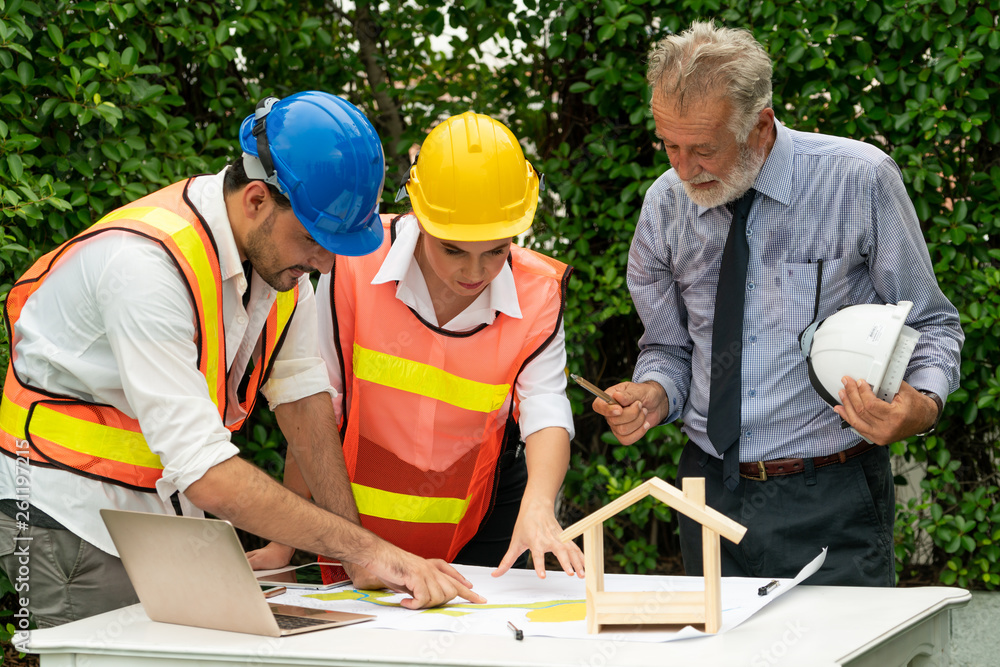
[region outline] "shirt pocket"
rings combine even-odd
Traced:
[[[850,286],[846,276],[847,261],[843,258],[802,263],[786,262],[781,264],[781,301],[783,330],[797,337],[814,319],[821,319],[836,311],[840,307],[846,305],[850,292]],[[819,288],[819,301],[818,318],[816,314],[817,286],[821,274],[822,284]]]

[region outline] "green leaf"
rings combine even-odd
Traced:
[[[961,68],[957,63],[950,66],[945,70],[944,79],[946,84],[951,85],[957,81],[961,75]]]
[[[866,41],[862,41],[857,44],[858,57],[864,62],[871,62],[873,55],[873,51],[871,45]]]
[[[968,202],[965,200],[958,200],[954,205],[954,216],[953,218],[956,223],[961,223],[966,219],[968,212]]]
[[[144,53],[146,50],[146,41],[141,35],[134,31],[130,31],[128,35],[129,42],[135,47],[138,52]]]
[[[7,156],[7,162],[12,178],[16,181],[20,181],[23,174],[23,162],[21,156],[16,153],[12,153]]]
[[[144,104],[150,100],[161,95],[167,91],[165,87],[158,85],[147,86],[147,88],[137,95],[134,101],[135,105],[140,105]]]
[[[881,16],[882,14],[882,8],[875,2],[870,2],[863,11],[863,15],[868,22],[872,24],[876,24]]]
[[[981,101],[989,99],[989,91],[984,88],[976,87],[968,90],[968,95],[972,98],[976,100]]]
[[[10,49],[21,55],[29,60],[33,60],[33,54],[29,51],[21,44],[13,42],[5,45]],[[5,52],[0,51],[1,54]]]
[[[934,503],[930,508],[932,518],[937,524],[941,521],[943,514],[943,510],[940,504]]]
[[[17,74],[19,80],[24,87],[26,87],[34,80],[34,69],[30,63],[22,62],[18,65]]]
[[[107,142],[103,142],[99,145],[101,151],[107,159],[113,162],[118,162],[122,160],[118,147],[114,144]]]
[[[62,33],[58,26],[54,23],[49,23],[46,28],[47,31],[50,38],[56,47],[61,51],[63,48],[64,42]]]
[[[966,425],[970,425],[975,421],[978,414],[978,408],[975,402],[969,402],[965,404],[963,412],[963,420]]]

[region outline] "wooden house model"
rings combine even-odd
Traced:
[[[745,527],[705,504],[705,480],[701,478],[685,478],[682,491],[658,478],[652,478],[564,530],[558,538],[566,543],[583,533],[586,577],[586,616],[588,633],[598,633],[604,625],[686,624],[703,625],[706,632],[717,633],[721,626],[721,565],[720,536],[739,544],[746,531]],[[603,521],[650,495],[702,525],[704,591],[664,592],[610,592],[604,590],[604,554]]]

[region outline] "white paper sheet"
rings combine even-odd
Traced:
[[[398,605],[404,596],[385,591],[359,591],[353,588],[324,592],[296,590],[271,598],[268,602],[376,615],[366,626],[406,630],[424,630],[496,635],[514,635],[506,623],[511,622],[524,633],[524,637],[541,636],[572,638],[606,639],[610,635],[626,641],[660,642],[702,636],[706,633],[689,626],[672,631],[640,629],[614,626],[597,634],[588,634],[586,630],[584,581],[560,572],[548,572],[546,579],[540,580],[532,570],[513,570],[498,579],[490,576],[491,568],[456,566],[474,585],[474,589],[489,601],[481,606],[456,600],[446,606],[433,609],[412,611]],[[722,633],[734,628],[765,606],[775,601],[819,569],[825,560],[826,548],[815,559],[804,567],[794,579],[780,579],[778,586],[765,596],[758,595],[758,588],[769,583],[769,579],[723,577],[722,582]],[[703,578],[698,577],[605,574],[605,591],[659,593],[668,601],[671,592],[704,590]]]

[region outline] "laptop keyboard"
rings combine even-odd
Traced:
[[[290,630],[331,623],[329,619],[322,619],[318,618],[293,616],[278,614],[273,614],[280,629],[285,630]]]

